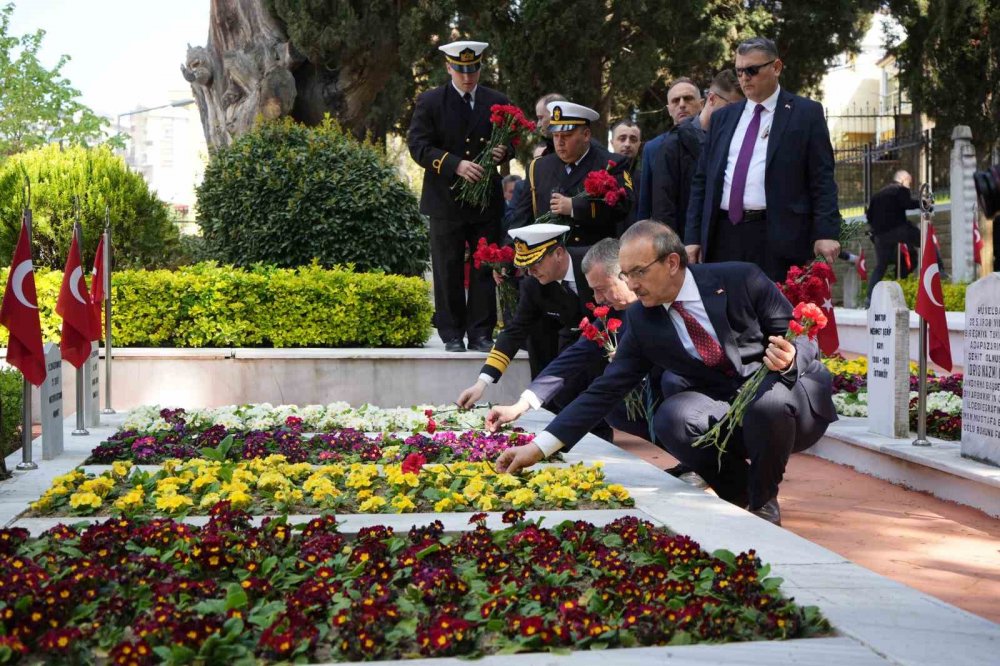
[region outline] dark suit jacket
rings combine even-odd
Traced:
[[[546,155],[530,162],[527,172],[528,188],[516,202],[510,229],[514,229],[534,223],[535,219],[549,210],[549,200],[554,191],[571,197],[583,191],[585,178],[592,171],[606,170],[609,160],[616,164],[611,171],[628,194],[613,209],[601,201],[592,201],[582,198],[573,201],[573,218],[562,216],[556,222],[572,227],[567,240],[569,246],[589,246],[604,238],[616,237],[619,223],[625,220],[630,211],[633,188],[631,178],[627,171],[629,161],[620,155],[613,154],[591,141],[590,150],[568,175],[565,170],[565,164],[555,153]]]
[[[474,109],[470,112],[451,82],[420,94],[417,99],[408,134],[408,145],[411,156],[425,170],[420,205],[420,212],[434,218],[469,221],[500,221],[504,207],[499,173],[495,169],[489,174],[492,189],[488,207],[485,211],[456,202],[457,189],[450,189],[458,179],[456,169],[462,160],[474,161],[489,141],[492,131],[490,108],[495,104],[510,104],[508,98],[501,93],[481,85],[476,88]],[[509,145],[506,159],[513,157],[513,147]]]
[[[767,204],[767,247],[771,255],[800,265],[813,258],[813,242],[820,239],[839,239],[841,219],[837,201],[837,187],[834,177],[834,157],[822,106],[816,102],[781,89],[768,138],[765,174],[765,192]],[[703,257],[707,255],[716,214],[720,207],[730,144],[745,104],[735,103],[717,110],[714,114],[692,183],[684,240],[686,244],[701,244]]]
[[[654,158],[657,162],[652,171],[650,218],[665,223],[673,229],[683,238],[692,181],[706,133],[701,127],[696,116],[681,123],[666,134],[660,148]]]
[[[744,381],[760,367],[769,335],[785,335],[792,312],[790,303],[758,267],[747,262],[690,265],[707,312],[728,358],[737,372],[734,377],[709,367],[685,351],[667,311],[662,305],[646,309],[639,301],[626,310],[627,330],[619,345],[615,360],[598,380],[554,419],[547,429],[569,449],[608,413],[646,373],[655,368],[672,371],[688,388],[721,400],[730,401]],[[837,419],[832,401],[832,378],[818,358],[816,343],[800,337],[795,342],[797,353],[795,371],[782,379],[796,391],[804,391],[815,416],[831,422]]]
[[[643,144],[643,157],[639,182],[637,200],[635,211],[635,219],[640,221],[650,219],[652,210],[652,197],[651,193],[654,167],[659,167],[659,162],[656,155],[662,151],[662,145],[667,133],[663,133]]]
[[[873,196],[866,211],[867,220],[874,234],[879,235],[887,232],[899,226],[908,224],[905,211],[921,207],[919,200],[914,199],[909,188],[894,182],[884,187]]]
[[[518,305],[510,323],[506,325],[498,337],[481,371],[497,380],[501,377],[510,361],[524,345],[534,325],[544,316],[554,316],[562,326],[559,332],[559,346],[560,352],[579,338],[578,328],[582,318],[590,314],[585,305],[594,302],[593,293],[585,279],[581,264],[588,248],[570,247],[569,251],[576,280],[577,295],[570,294],[558,281],[544,285],[531,276],[525,276],[521,281]]]

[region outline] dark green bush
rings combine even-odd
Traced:
[[[205,263],[169,271],[120,271],[112,274],[114,345],[126,347],[400,347],[421,345],[430,334],[431,307],[427,283],[419,278],[373,273],[356,273],[348,268],[326,269],[313,265],[288,270],[258,265],[245,270]],[[43,337],[47,341],[58,341],[60,321],[54,310],[62,278],[59,271],[40,271],[36,278]],[[0,327],[0,346],[6,345],[7,329]],[[6,268],[0,271],[0,283],[6,283]]]
[[[11,368],[6,369],[0,369],[0,404],[2,404],[2,418],[0,418],[0,458],[5,457],[20,446],[22,417],[21,413],[23,396],[22,392],[23,380],[20,372]]]
[[[84,265],[92,266],[94,252],[105,225],[105,208],[110,205],[116,268],[155,268],[175,265],[178,258],[178,232],[170,220],[166,206],[151,192],[141,175],[129,170],[123,160],[106,147],[88,148],[77,146],[65,148],[53,144],[10,157],[0,167],[0,262],[9,262],[21,227],[24,173],[30,178],[33,219],[33,258],[36,267],[63,269],[71,239],[74,220],[74,197],[79,196],[84,241],[82,252]]]
[[[422,275],[429,255],[427,229],[416,199],[375,145],[359,142],[328,118],[318,127],[308,127],[286,120],[262,123],[228,147],[218,149],[211,158],[198,191],[198,219],[211,256],[223,263],[245,266],[261,263],[285,267],[308,265],[315,260],[324,267],[352,264],[362,271],[378,270],[405,275]]]

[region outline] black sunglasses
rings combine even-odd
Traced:
[[[751,78],[757,75],[761,69],[776,62],[776,58],[761,64],[744,67],[736,67],[735,70],[737,77],[739,77],[745,74],[747,77]]]

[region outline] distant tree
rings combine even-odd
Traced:
[[[899,65],[901,86],[908,93],[914,108],[914,115],[926,114],[948,132],[956,125],[967,125],[971,127],[980,158],[987,162],[1000,137],[1000,6],[994,0],[889,0],[886,5],[905,33],[900,35],[887,35],[888,51],[896,57]]]
[[[77,100],[80,94],[62,74],[61,70],[69,59],[68,55],[62,55],[53,69],[46,69],[37,57],[45,33],[41,30],[22,36],[9,35],[10,21],[15,5],[10,3],[0,8],[0,155],[7,156],[53,142],[64,142],[70,144],[95,144],[103,141],[102,129],[108,122]]]

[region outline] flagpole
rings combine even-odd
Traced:
[[[111,241],[110,208],[109,204],[106,208],[106,225],[104,233],[103,254],[101,260],[104,266],[103,277],[103,284],[105,304],[104,318],[105,322],[105,407],[101,413],[106,414],[112,414],[116,413],[112,406],[112,338],[111,309],[112,305],[111,292]]]
[[[32,422],[31,418],[32,412],[31,406],[32,392],[32,386],[26,377],[23,377],[22,420],[22,461],[16,465],[16,469],[22,471],[35,470],[39,466],[33,461],[32,450]],[[32,232],[32,216],[30,204],[30,181],[26,183],[25,207],[23,213],[23,220],[30,248]]]
[[[919,358],[917,436],[911,445],[923,447],[931,446],[926,434],[927,340],[928,324],[924,317],[920,315],[918,333],[918,352]],[[918,276],[922,275],[925,244],[929,242],[928,233],[928,227],[933,210],[934,200],[928,183],[924,183],[920,189],[920,199],[921,215],[920,222],[921,244],[920,262],[918,266]]]
[[[85,390],[84,373],[84,367],[82,364],[76,371],[76,427],[70,434],[74,436],[86,436],[90,434],[86,428],[85,417],[85,403],[84,394]],[[82,228],[79,221],[79,201],[77,197],[76,206],[77,220],[74,225],[74,236],[77,243],[77,247],[82,247]]]

